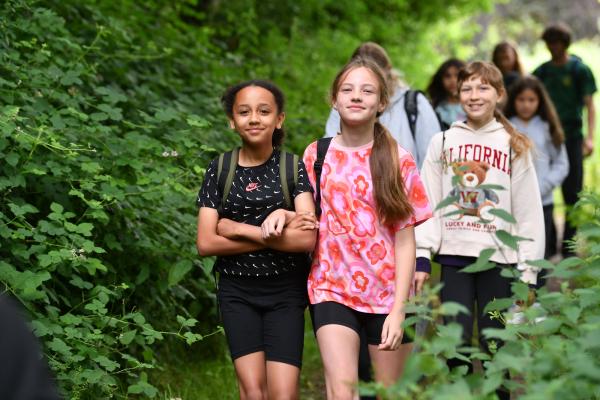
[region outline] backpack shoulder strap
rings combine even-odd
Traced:
[[[315,174],[315,186],[316,194],[315,205],[316,215],[318,219],[322,211],[320,206],[321,202],[321,193],[320,182],[323,164],[324,164],[324,160],[331,142],[332,137],[328,137],[326,138],[322,138],[317,141],[317,156],[315,160],[313,165]]]
[[[404,103],[404,107],[411,132],[414,141],[416,132],[416,125],[418,117],[418,98],[417,98],[419,94],[425,94],[419,90],[408,90],[405,94]]]
[[[217,210],[221,215],[223,208],[223,206],[229,194],[235,174],[235,170],[238,162],[239,154],[239,148],[236,148],[231,151],[219,155],[217,172],[218,182],[218,186],[222,194],[221,202]]]
[[[282,150],[281,150],[280,154],[279,167],[280,177],[285,207],[287,209],[293,210],[294,206],[292,196],[298,181],[298,166],[299,156]]]
[[[581,58],[575,55],[571,55],[570,58],[571,63],[569,70],[573,83],[575,86],[576,94],[579,102],[583,103],[584,92],[583,85],[584,83],[579,74],[579,71],[583,63],[582,62]]]

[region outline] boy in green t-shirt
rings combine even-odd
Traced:
[[[565,203],[569,208],[577,202],[579,193],[583,186],[583,158],[590,155],[593,151],[595,123],[595,110],[592,96],[597,90],[592,72],[577,56],[568,54],[567,50],[571,42],[571,31],[565,24],[557,24],[547,27],[543,34],[542,38],[551,54],[552,59],[539,66],[534,73],[544,84],[557,110],[565,135],[565,143],[567,150],[570,167],[569,172],[562,185],[562,192]],[[565,224],[563,240],[571,240],[575,233],[575,229],[565,217]],[[583,111],[587,107],[587,135],[584,136]],[[573,255],[569,249],[563,245],[562,251],[563,257]]]

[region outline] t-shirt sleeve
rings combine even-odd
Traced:
[[[217,209],[221,202],[221,195],[218,187],[217,166],[217,159],[213,159],[210,163],[206,171],[203,183],[199,191],[196,202],[198,207],[207,207]]]
[[[579,76],[583,83],[582,88],[583,86],[583,95],[585,96],[594,94],[597,90],[597,88],[594,76],[592,72],[588,66],[584,64],[581,64],[582,66],[579,71]]]
[[[317,145],[315,141],[306,148],[303,157],[303,164],[310,184],[313,189],[313,194],[315,189],[315,181],[316,179],[314,171],[314,163],[316,159],[316,153]]]
[[[417,226],[432,217],[432,212],[426,192],[426,190],[421,179],[414,159],[410,153],[405,152],[401,155],[400,162],[400,167],[405,187],[405,191],[409,201],[413,209],[412,215],[404,221],[400,221],[393,226],[395,231],[411,226]]]
[[[295,187],[293,194],[294,198],[300,194],[300,193],[309,192],[313,193],[313,189],[310,183],[304,162],[300,159],[298,162],[298,181]]]

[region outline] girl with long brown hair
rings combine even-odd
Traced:
[[[430,201],[437,206],[444,200],[444,205],[434,212],[434,217],[416,229],[417,251],[417,264],[429,264],[433,256],[441,265],[441,280],[444,285],[441,291],[441,301],[461,303],[469,312],[455,316],[456,321],[462,325],[464,346],[470,346],[473,332],[473,316],[476,303],[478,312],[477,317],[479,333],[488,328],[502,328],[499,319],[493,319],[485,312],[487,304],[494,299],[511,297],[511,279],[501,274],[504,269],[520,272],[521,280],[535,285],[537,269],[525,262],[543,258],[544,241],[542,208],[535,171],[529,151],[531,144],[528,138],[516,130],[497,108],[497,104],[506,95],[501,72],[492,63],[476,61],[468,64],[458,75],[459,98],[466,114],[466,121],[453,123],[452,128],[435,136],[429,147],[422,174]],[[488,270],[472,273],[463,273],[461,269],[475,262],[482,251],[489,248],[495,249],[489,260],[496,265]],[[516,249],[502,242],[495,234],[501,230],[529,240],[520,241]],[[480,345],[487,351],[488,347],[485,335],[479,334]],[[465,363],[459,359],[450,359],[447,363],[452,367]],[[500,398],[508,398],[504,391]]]
[[[545,257],[548,258],[555,254],[557,247],[557,240],[555,226],[553,219],[553,189],[562,184],[569,171],[569,165],[562,127],[554,106],[543,84],[535,76],[527,76],[514,83],[510,90],[505,110],[506,115],[518,130],[526,134],[534,142],[535,151],[534,155],[535,165],[543,207],[544,214],[546,238]],[[538,287],[543,286],[545,279],[538,279]]]
[[[501,71],[505,88],[509,89],[512,84],[521,77],[524,76],[524,71],[520,61],[516,45],[513,44],[507,41],[503,41],[496,45],[492,53],[492,63]]]
[[[308,290],[314,327],[324,366],[328,398],[351,399],[357,396],[359,332],[365,329],[376,380],[386,385],[393,383],[400,375],[404,360],[399,350],[400,344],[409,341],[401,326],[405,318],[404,305],[411,291],[415,262],[414,227],[431,216],[431,212],[413,157],[396,142],[377,118],[385,109],[389,99],[385,76],[380,67],[371,58],[355,57],[337,75],[331,88],[331,103],[340,114],[340,134],[333,138],[324,159],[320,180],[321,210],[318,239],[308,280]],[[317,156],[317,142],[306,148],[304,159],[312,186],[316,182],[314,166]]]

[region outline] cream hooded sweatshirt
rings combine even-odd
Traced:
[[[434,212],[435,216],[416,228],[417,256],[430,259],[434,254],[478,257],[482,250],[492,248],[497,249],[490,259],[495,262],[505,264],[517,264],[523,282],[536,283],[538,269],[524,262],[543,258],[545,241],[543,212],[537,180],[532,158],[529,152],[516,158],[509,145],[510,137],[502,124],[494,120],[476,131],[463,122],[455,122],[450,129],[434,136],[428,148],[421,175],[431,204],[436,205],[445,200],[445,206]],[[505,245],[497,238],[496,231],[505,230],[513,235],[529,239],[518,242],[517,252]],[[517,223],[509,223],[499,215],[501,209],[512,215]]]

